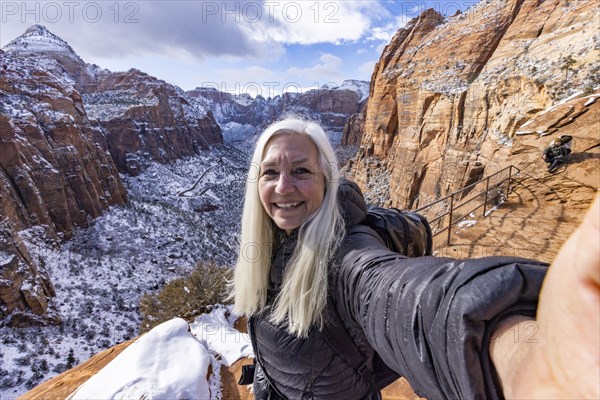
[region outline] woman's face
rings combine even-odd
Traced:
[[[300,134],[280,135],[270,139],[266,146],[260,168],[260,177],[258,186],[260,199],[265,210],[279,228],[284,230],[288,233],[297,228],[311,215],[316,212],[322,203],[325,191],[325,178],[318,161],[318,151],[316,145],[307,136]]]

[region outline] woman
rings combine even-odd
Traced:
[[[534,318],[547,265],[533,261],[496,257],[473,260],[457,260],[429,257],[409,259],[388,250],[374,232],[361,224],[367,208],[356,184],[339,182],[335,155],[322,129],[317,124],[290,118],[267,127],[256,144],[248,179],[242,222],[241,244],[233,286],[236,311],[249,316],[249,328],[257,362],[254,374],[255,399],[377,399],[379,389],[399,375],[405,376],[417,394],[431,399],[444,398],[560,397],[597,398],[600,393],[598,378],[598,306],[599,286],[598,204],[558,256],[546,282],[535,321]],[[346,352],[331,344],[343,329],[353,341]],[[349,362],[354,352],[367,362],[359,368]],[[577,254],[577,241],[587,243],[585,254]]]

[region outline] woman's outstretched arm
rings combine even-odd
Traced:
[[[498,329],[497,340],[491,341],[490,350],[507,398],[548,399],[600,399],[600,196],[597,197],[582,223],[565,244],[552,264],[542,288],[536,320],[532,321],[514,319],[504,321]],[[514,341],[515,336],[527,329],[537,329],[536,341]]]
[[[369,342],[388,366],[408,380],[415,392],[422,397],[434,399],[503,399],[502,387],[489,354],[489,345],[498,326],[512,316],[535,317],[539,294],[548,264],[512,257],[490,257],[478,259],[460,260],[434,257],[406,258],[387,250],[374,231],[364,227],[351,228],[341,252],[343,256],[337,279],[335,296],[338,312],[350,330],[353,324],[358,324]],[[526,339],[535,339],[535,332],[531,333]]]

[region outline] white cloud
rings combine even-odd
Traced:
[[[390,41],[392,37],[396,34],[399,29],[403,28],[410,19],[403,15],[396,17],[394,21],[383,26],[377,26],[372,29],[370,34],[367,40],[383,41],[388,42]]]
[[[329,1],[325,2],[291,1],[268,1],[264,3],[262,19],[255,21],[251,19],[241,21],[250,38],[261,42],[274,41],[278,43],[292,44],[339,43],[358,40],[368,34],[375,18],[381,17],[387,11],[376,1]]]
[[[86,0],[77,2],[0,2],[2,18],[1,33],[3,46],[7,36],[11,39],[21,34],[30,26],[37,23],[45,26],[52,32],[69,42],[82,58],[120,58],[126,56],[149,54],[179,56],[184,52],[198,59],[228,55],[240,58],[249,57],[260,57],[272,49],[273,45],[257,42],[244,31],[233,15],[226,19],[225,10],[219,10],[221,15],[211,15],[208,5],[222,6],[239,2],[176,1],[163,1],[111,2]]]
[[[305,79],[306,76],[311,76],[320,77],[334,81],[343,78],[340,73],[343,62],[341,58],[331,54],[324,54],[318,59],[321,62],[307,68],[301,68],[293,67],[288,69],[287,72],[290,76],[295,76],[299,78]],[[327,82],[321,82],[322,85]]]
[[[40,23],[68,42],[84,61],[115,70],[125,70],[134,67],[189,90],[205,81],[218,82],[229,91],[239,91],[255,82],[265,93],[265,97],[283,90],[302,91],[330,82],[340,82],[358,70],[349,71],[349,66],[377,56],[371,53],[376,45],[387,41],[399,26],[391,21],[397,18],[382,6],[382,0],[324,1],[262,1],[141,0],[134,2],[111,2],[84,0],[77,2],[47,2],[34,2],[40,14],[35,16],[34,3],[0,1],[1,11],[0,37],[2,45],[23,33],[31,24]],[[359,47],[362,40],[370,40],[352,55],[348,45]],[[313,51],[324,53],[311,65],[305,61],[314,58]],[[51,13],[57,7],[62,8],[61,18]],[[351,57],[353,62],[343,63],[341,57]],[[343,56],[336,56],[338,49]],[[93,17],[96,9],[98,18]]]
[[[78,2],[1,2],[3,14],[1,27],[2,45],[21,34],[31,25],[40,23],[67,41],[84,60],[95,63],[95,59],[115,59],[152,54],[185,60],[189,58],[204,60],[216,57],[229,57],[236,60],[257,60],[280,55],[285,52],[284,46],[290,44],[308,45],[318,43],[338,44],[352,42],[369,37],[375,32],[378,40],[387,37],[377,26],[382,20],[392,18],[387,10],[376,0],[336,1],[204,1],[166,0],[126,2],[111,2],[82,0]]]

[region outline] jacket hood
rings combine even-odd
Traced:
[[[338,191],[338,203],[346,223],[347,227],[359,224],[365,219],[367,212],[367,206],[362,193],[358,185],[354,182],[345,179],[340,185]]]

